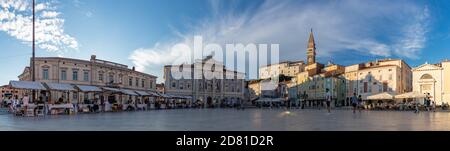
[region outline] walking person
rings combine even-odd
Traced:
[[[351,101],[353,108],[353,113],[355,113],[358,103],[358,99],[355,92],[354,94],[353,92],[353,98],[352,96]]]
[[[432,101],[432,105],[431,103],[432,107],[432,111],[435,112],[436,110],[436,105],[435,101]]]
[[[419,113],[419,103],[415,103],[415,109],[414,113]]]
[[[326,107],[329,114],[331,111],[331,104],[332,98],[331,93],[327,87],[326,92]]]
[[[362,97],[363,96],[359,95],[357,101],[358,99],[358,109],[360,113],[363,107],[363,102]]]

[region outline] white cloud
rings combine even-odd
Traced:
[[[45,3],[36,3],[36,15],[35,30],[36,46],[51,52],[62,53],[71,50],[78,50],[79,45],[75,38],[69,35],[64,32],[64,19],[60,18],[60,12],[56,11],[54,6],[47,2]],[[6,32],[9,35],[23,42],[23,43],[31,45],[32,37],[32,24],[31,1],[25,0],[0,0],[1,11],[0,12],[0,31]]]
[[[59,16],[61,14],[59,12],[53,11],[43,11],[41,16],[44,18],[54,18]]]
[[[233,9],[224,11],[220,10],[227,2],[211,1],[211,16],[191,25],[191,30],[182,33],[174,31],[179,36],[172,41],[166,42],[159,42],[159,46],[152,48],[142,48],[135,50],[129,57],[140,70],[156,66],[162,67],[163,64],[170,64],[177,59],[173,54],[177,51],[170,50],[171,46],[177,43],[184,43],[191,45],[192,38],[196,35],[202,35],[205,43],[212,42],[223,44],[230,43],[280,43],[280,60],[293,60],[304,59],[308,35],[310,28],[314,28],[314,35],[316,39],[319,57],[330,58],[335,52],[345,52],[384,57],[395,56],[414,58],[424,46],[426,33],[424,24],[428,19],[428,10],[412,1],[390,1],[386,0],[372,1],[349,0],[343,1],[284,1],[266,0],[256,7],[252,7],[246,10]]]
[[[427,34],[429,26],[429,11],[427,7],[425,7],[424,10],[419,13],[415,16],[415,23],[409,25],[404,27],[404,37],[400,39],[397,45],[396,44],[394,49],[396,54],[406,57],[416,59],[419,57],[420,52],[423,47],[424,49],[427,39],[426,34]]]

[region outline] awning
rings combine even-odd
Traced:
[[[13,88],[18,89],[22,89],[39,90],[48,90],[42,85],[43,84],[39,82],[25,81],[10,81],[10,86]]]
[[[77,88],[81,90],[79,91],[86,92],[102,92],[102,90],[98,87],[94,86],[82,85],[76,85]]]
[[[152,96],[159,97],[160,97],[159,93],[157,92],[148,91],[146,92]]]
[[[134,90],[124,89],[120,89],[123,94],[137,96],[138,94],[133,91]]]
[[[179,95],[171,94],[164,94],[171,98],[180,99],[192,99],[192,97],[190,96]]]
[[[139,95],[142,96],[150,96],[152,95],[144,91],[140,91],[136,90],[135,92]]]
[[[416,98],[425,98],[426,96],[426,94],[423,94],[419,92],[410,92],[401,94],[395,96],[396,99],[401,99]]]
[[[382,93],[381,93],[373,95],[367,97],[367,100],[392,100],[394,99],[394,95],[390,94],[386,92]]]
[[[261,98],[256,101],[257,102],[282,102],[283,99],[281,98]]]
[[[47,85],[49,89],[49,90],[62,91],[76,91],[76,90],[71,84],[61,83],[45,83],[45,85]]]
[[[119,89],[107,87],[102,87],[103,90],[107,91],[111,91],[117,93],[121,93],[123,92]]]
[[[170,98],[171,96],[161,93],[158,92],[158,95],[164,98]]]

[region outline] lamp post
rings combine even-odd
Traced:
[[[34,83],[35,79],[35,0],[32,0],[32,27],[33,25],[32,30],[32,80]],[[33,90],[32,93],[32,98],[33,102],[35,98],[36,93],[35,95],[35,90]]]

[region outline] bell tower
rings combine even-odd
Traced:
[[[307,49],[307,62],[308,66],[310,64],[314,64],[316,61],[315,55],[316,55],[315,41],[314,40],[312,29],[311,30],[309,37]]]

